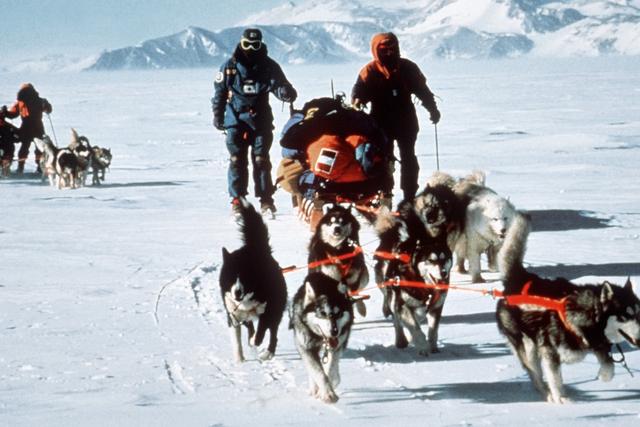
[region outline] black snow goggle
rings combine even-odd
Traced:
[[[262,41],[260,40],[252,40],[254,41],[245,38],[241,38],[240,45],[243,50],[252,50],[256,51],[261,49],[262,45]]]

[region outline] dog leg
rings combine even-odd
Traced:
[[[600,365],[598,375],[598,379],[604,382],[607,382],[612,380],[614,376],[614,367],[613,360],[610,355],[608,349],[594,349],[594,352]]]
[[[486,251],[488,263],[489,270],[492,272],[498,272],[499,270],[497,262],[497,255],[499,251],[500,247],[498,244],[492,244]]]
[[[440,301],[438,301],[439,306],[433,309],[430,309],[427,314],[428,330],[428,339],[430,351],[432,353],[438,353],[439,351],[437,346],[438,334],[439,325],[441,317],[444,304],[444,299],[446,298],[446,294],[440,294]]]
[[[263,341],[265,333],[267,328],[264,320],[260,319],[258,322],[257,330],[255,334],[251,339],[251,345],[255,347],[257,347],[261,345]]]
[[[518,344],[517,343],[513,343],[515,351],[523,366],[527,372],[535,387],[543,397],[548,395],[548,389],[543,380],[542,372],[538,350],[532,340],[522,336],[522,342]]]
[[[261,352],[259,356],[261,360],[269,360],[274,357],[278,341],[277,336],[278,329],[277,325],[269,327],[269,332],[270,334],[268,347],[265,351]]]
[[[391,297],[391,301],[393,308],[393,319],[395,331],[395,346],[400,349],[408,347],[408,341],[405,335],[401,319],[401,313],[402,307],[399,294],[397,290],[390,290]]]
[[[481,251],[474,245],[469,244],[467,250],[467,256],[469,263],[469,273],[471,276],[471,283],[484,283],[485,281],[481,275]]]
[[[389,305],[389,290],[384,287],[380,287],[383,296],[382,311],[384,317],[387,318],[391,316],[391,311]],[[388,267],[382,262],[378,262],[375,267],[374,272],[375,270],[375,277],[376,283],[384,283],[384,272]]]
[[[428,356],[428,345],[426,337],[421,329],[418,321],[415,317],[413,311],[408,306],[403,306],[400,315],[402,321],[409,331],[411,335],[412,342],[418,351],[418,354],[422,356]]]
[[[547,400],[552,403],[565,403],[570,401],[563,394],[563,383],[561,371],[561,363],[558,355],[554,351],[544,346],[541,350],[541,358],[543,371],[546,376],[549,387],[549,393]]]
[[[249,320],[244,323],[248,333],[247,340],[248,344],[252,346],[253,346],[252,341],[251,341],[255,334],[255,330],[254,326],[253,321]]]
[[[329,351],[328,354],[328,360],[324,367],[326,373],[334,390],[337,388],[341,380],[339,370],[339,362],[341,351]]]
[[[243,351],[241,341],[241,329],[239,325],[230,327],[231,337],[231,341],[234,353],[235,359],[238,363],[244,362],[244,358]]]
[[[303,348],[299,348],[299,352],[309,374],[310,388],[310,394],[327,403],[334,403],[338,401],[338,397],[333,389],[327,376],[323,368],[318,355]]]

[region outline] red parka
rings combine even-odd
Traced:
[[[362,68],[352,91],[352,102],[358,101],[363,104],[371,102],[371,115],[391,139],[404,136],[408,137],[417,134],[419,128],[415,108],[410,95],[415,94],[430,113],[437,110],[433,94],[426,84],[426,78],[415,63],[400,56],[397,37],[392,33],[380,33],[373,36],[371,43],[371,50],[374,59]],[[380,54],[383,48],[393,53],[391,61],[385,61]]]
[[[34,138],[44,136],[44,128],[42,120],[43,112],[48,114],[52,112],[52,106],[46,99],[40,98],[38,93],[30,82],[22,85],[17,95],[17,101],[7,110],[6,117],[11,118],[21,117],[20,136],[22,141],[30,141]]]

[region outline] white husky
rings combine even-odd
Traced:
[[[485,179],[484,172],[475,171],[470,176],[457,180],[445,173],[440,172],[428,179],[431,185],[440,183],[451,187],[459,199],[464,210],[464,223],[463,228],[458,230],[454,229],[448,234],[448,242],[456,257],[456,269],[460,272],[466,272],[464,259],[468,260],[468,269],[472,282],[476,283],[485,281],[481,275],[481,254],[487,252],[490,270],[497,271],[496,256],[503,243],[506,234],[517,212],[512,203],[484,185]]]

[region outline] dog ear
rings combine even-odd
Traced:
[[[600,303],[605,304],[610,301],[613,297],[613,293],[614,293],[610,283],[606,281],[602,283],[602,288],[600,296]]]
[[[303,304],[305,307],[311,304],[311,303],[315,298],[315,291],[309,281],[305,280],[305,291],[304,304]]]
[[[224,246],[222,249],[222,252],[223,262],[228,262],[230,257],[230,254]]]
[[[77,143],[79,138],[79,136],[77,132],[74,128],[71,128],[71,142],[73,143]]]
[[[631,281],[630,282],[630,277],[628,276],[627,280],[624,285],[624,290],[628,292],[633,293],[633,285]]]

